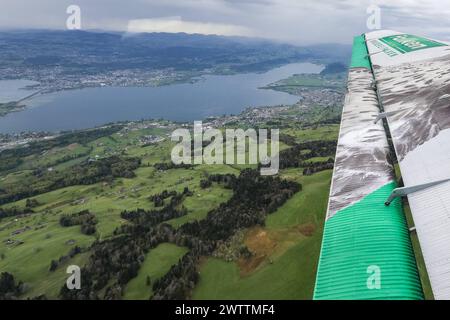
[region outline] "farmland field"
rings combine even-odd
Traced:
[[[172,268],[193,253],[188,242],[175,240],[187,227],[211,218],[210,215],[231,205],[238,195],[234,191],[238,186],[229,186],[211,177],[241,177],[244,172],[256,171],[255,165],[197,165],[182,167],[170,166],[170,152],[174,145],[169,136],[175,125],[167,121],[153,122],[122,123],[117,127],[80,131],[2,153],[0,179],[0,208],[7,215],[0,219],[0,270],[12,274],[16,280],[23,282],[21,298],[44,297],[48,299],[60,299],[67,276],[66,269],[70,264],[89,269],[102,247],[119,240],[135,224],[125,213],[143,210],[149,215],[157,215],[166,209],[168,216],[149,228],[156,230],[172,230],[173,235],[164,236],[162,240],[144,248],[139,255],[137,268],[131,261],[132,274],[116,283],[121,275],[111,273],[106,286],[94,293],[100,297],[113,294],[125,299],[146,299],[161,295],[161,281],[170,276]],[[198,266],[198,283],[184,294],[194,299],[242,298],[309,299],[312,295],[331,175],[331,169],[322,169],[305,174],[302,164],[283,168],[277,178],[301,185],[301,191],[296,192],[278,208],[269,214],[259,223],[235,229],[230,240],[217,242],[217,250],[199,257]],[[304,128],[293,122],[280,132],[290,138],[280,144],[280,157],[290,154],[293,145],[307,141],[335,141],[337,134],[337,126],[315,124]],[[315,154],[309,147],[297,153],[306,166],[319,167],[334,156],[333,151],[316,150]],[[93,219],[89,228],[83,222],[66,225],[71,219],[88,213]],[[296,115],[303,109],[280,110],[280,117]],[[222,255],[221,250],[228,253],[232,258]],[[208,179],[213,182],[202,187]]]

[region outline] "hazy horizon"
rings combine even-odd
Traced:
[[[425,2],[417,0],[402,0],[394,2],[385,0],[372,1],[366,0],[311,1],[279,0],[186,0],[182,1],[166,0],[147,0],[131,1],[125,6],[117,0],[105,1],[38,0],[31,3],[24,0],[2,0],[0,15],[0,31],[37,29],[64,30],[69,15],[65,12],[70,5],[78,5],[81,10],[81,29],[86,30],[99,30],[109,32],[157,32],[199,34],[211,34],[227,36],[240,36],[273,40],[297,45],[331,43],[350,44],[353,36],[369,31],[366,24],[369,14],[367,10],[372,4],[381,8],[381,28],[413,33],[444,40],[450,40],[450,23],[447,18],[450,12],[450,3],[444,3],[434,0]]]

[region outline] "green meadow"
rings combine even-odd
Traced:
[[[0,173],[0,189],[26,183],[38,168],[54,171],[64,170],[89,159],[99,159],[115,155],[140,158],[142,163],[132,178],[119,178],[87,185],[78,185],[62,188],[1,206],[6,209],[25,208],[27,199],[36,200],[33,214],[0,219],[0,270],[12,273],[16,279],[25,283],[26,291],[21,298],[32,298],[43,294],[50,299],[56,299],[67,278],[66,267],[74,264],[82,267],[89,259],[91,245],[97,240],[105,240],[112,236],[115,229],[128,222],[120,217],[121,211],[142,208],[147,210],[155,208],[149,197],[164,190],[182,192],[186,186],[192,191],[192,196],[186,197],[182,204],[187,210],[187,215],[166,222],[177,228],[188,222],[204,219],[209,212],[228,200],[232,195],[232,191],[214,183],[211,187],[204,189],[200,188],[200,181],[212,174],[238,174],[246,165],[199,165],[185,169],[171,169],[164,171],[156,170],[153,164],[170,162],[170,152],[173,144],[168,136],[169,128],[138,128],[131,130],[125,130],[82,144],[74,143],[24,157],[18,167]],[[254,299],[263,298],[286,299],[307,299],[312,297],[312,293],[331,176],[330,169],[307,177],[302,175],[303,168],[282,170],[281,177],[300,182],[304,190],[296,194],[275,212],[267,217],[265,225],[244,230],[244,243],[255,252],[255,259],[247,263],[238,261],[228,262],[217,258],[205,257],[200,264],[200,282],[192,293],[192,299]],[[123,294],[123,299],[149,299],[152,294],[151,283],[164,275],[188,250],[169,243],[163,243],[148,252],[137,276],[128,283]],[[89,209],[97,218],[96,233],[92,235],[82,234],[80,226],[62,227],[59,222],[61,216],[75,213]],[[336,139],[338,129],[334,124],[305,129],[283,129],[281,133],[292,135],[297,141],[327,139]],[[68,254],[76,246],[82,248],[83,252],[65,260],[53,271],[49,270],[50,262]],[[161,137],[164,141],[148,144],[142,144],[142,138],[150,135]],[[262,245],[258,248],[259,233],[263,238]],[[282,143],[282,150],[290,147]]]
[[[315,281],[315,275],[320,249],[323,226],[328,198],[328,193],[331,177],[330,170],[306,177],[302,176],[297,170],[287,170],[282,172],[282,176],[301,182],[303,186],[303,191],[296,194],[274,213],[268,216],[265,227],[260,229],[256,235],[252,232],[246,234],[256,238],[257,246],[270,242],[271,250],[262,247],[263,258],[256,267],[252,269],[250,273],[242,274],[237,262],[228,262],[215,258],[209,258],[202,265],[200,269],[200,281],[193,294],[193,299],[311,299]]]

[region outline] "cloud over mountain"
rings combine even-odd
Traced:
[[[150,32],[154,31],[253,36],[273,39],[298,44],[326,43],[331,42],[350,43],[353,35],[367,31],[366,22],[368,15],[366,11],[371,4],[378,4],[381,8],[382,28],[392,29],[446,39],[450,34],[450,2],[438,0],[423,1],[419,0],[400,0],[396,1],[382,0],[226,0],[133,0],[125,2],[118,0],[76,0],[81,9],[82,25],[83,29],[100,29],[126,31]],[[0,28],[64,28],[67,17],[66,8],[75,2],[71,0],[36,0],[32,2],[25,0],[2,0],[0,15]]]

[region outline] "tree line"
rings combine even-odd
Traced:
[[[4,218],[22,215],[34,213],[34,211],[29,208],[20,209],[15,207],[11,208],[0,208],[0,220]]]
[[[96,228],[97,220],[95,215],[88,210],[84,210],[75,214],[65,215],[67,214],[61,216],[59,222],[62,227],[68,227],[77,225],[81,225],[81,231],[83,234],[90,235],[94,234],[96,232]]]
[[[171,191],[163,190],[161,193],[153,195],[149,197],[149,200],[154,203],[155,207],[160,207],[164,206],[164,200],[171,197],[171,204],[174,205],[178,204],[184,196],[192,196],[193,193],[190,191],[188,187],[185,187],[183,191],[184,192],[180,194],[175,191]]]
[[[209,212],[205,219],[184,224],[178,229],[174,231],[175,244],[190,248],[190,252],[185,255],[165,276],[155,282],[153,286],[154,294],[153,299],[187,299],[198,278],[197,263],[201,256],[209,256],[222,243],[234,235],[236,231],[258,225],[264,225],[266,216],[274,212],[296,193],[301,191],[301,185],[295,182],[284,180],[277,177],[261,176],[258,170],[244,169],[238,177],[231,175],[225,175],[219,178],[219,175],[209,176],[213,181],[226,184],[233,189],[233,194],[230,200]]]
[[[16,281],[13,275],[7,272],[2,272],[0,275],[0,300],[13,300],[18,299],[19,295],[23,293],[24,289],[24,285],[21,281],[17,282]]]
[[[189,164],[175,164],[172,162],[164,162],[162,163],[158,163],[154,164],[154,168],[159,171],[165,171],[173,169],[189,169],[194,167],[193,165]]]
[[[141,159],[132,157],[128,158],[115,156],[91,161],[87,160],[82,163],[60,171],[55,170],[50,172],[42,169],[37,169],[33,171],[33,177],[30,177],[27,184],[19,183],[5,187],[0,195],[0,205],[7,203],[12,202],[62,188],[75,185],[88,185],[103,181],[111,181],[115,178],[123,177],[124,178],[132,178],[135,176],[134,171],[141,165]]]
[[[336,151],[336,141],[321,140],[298,143],[292,140],[294,138],[288,138],[284,137],[285,141],[290,143],[292,147],[281,151],[279,157],[280,161],[279,163],[280,169],[293,168],[305,168],[304,172],[311,174],[316,172],[333,168],[334,160],[333,158]],[[324,161],[308,161],[308,160],[316,157],[330,157]]]
[[[91,248],[92,253],[87,264],[82,269],[83,285],[81,290],[68,290],[65,286],[61,289],[60,296],[65,299],[120,299],[127,282],[137,276],[139,269],[149,250],[162,243],[169,242],[181,246],[187,247],[191,250],[160,279],[153,283],[154,299],[171,299],[188,297],[193,287],[198,280],[197,266],[199,257],[203,255],[210,255],[221,242],[225,241],[240,229],[250,227],[258,224],[263,225],[266,215],[273,212],[295,193],[301,190],[301,185],[275,177],[261,176],[257,170],[246,169],[238,176],[228,175],[219,178],[217,174],[209,177],[233,189],[233,193],[231,199],[209,212],[206,219],[185,224],[176,230],[162,220],[172,218],[169,214],[163,218],[154,219],[155,213],[144,212],[124,213],[130,222],[116,229],[112,238],[102,241],[96,241]],[[168,208],[170,204],[164,207]]]
[[[183,193],[178,193],[175,191],[171,192],[163,191],[162,194],[167,195],[172,194],[172,197],[169,203],[159,210],[152,210],[138,209],[130,211],[124,210],[126,211],[121,212],[121,218],[132,222],[138,225],[154,226],[162,222],[185,216],[188,212],[184,206],[178,207],[186,197],[192,196],[192,192],[185,186]],[[161,194],[152,196],[153,197],[159,199]],[[128,226],[124,226],[125,229]]]
[[[58,147],[63,147],[72,144],[72,143],[85,144],[106,136],[109,136],[117,132],[124,127],[120,125],[111,126],[102,128],[94,128],[96,129],[64,133],[52,139],[37,141],[33,142],[26,146],[0,151],[0,172],[2,171],[11,170],[16,168],[23,163],[23,158],[27,157],[34,154],[40,154],[45,151]]]
[[[78,246],[74,246],[76,247],[71,248],[68,254],[66,255],[61,256],[58,260],[51,260],[49,270],[51,272],[55,271],[61,263],[63,263],[72,258],[76,255],[84,251],[83,250],[83,249]]]

